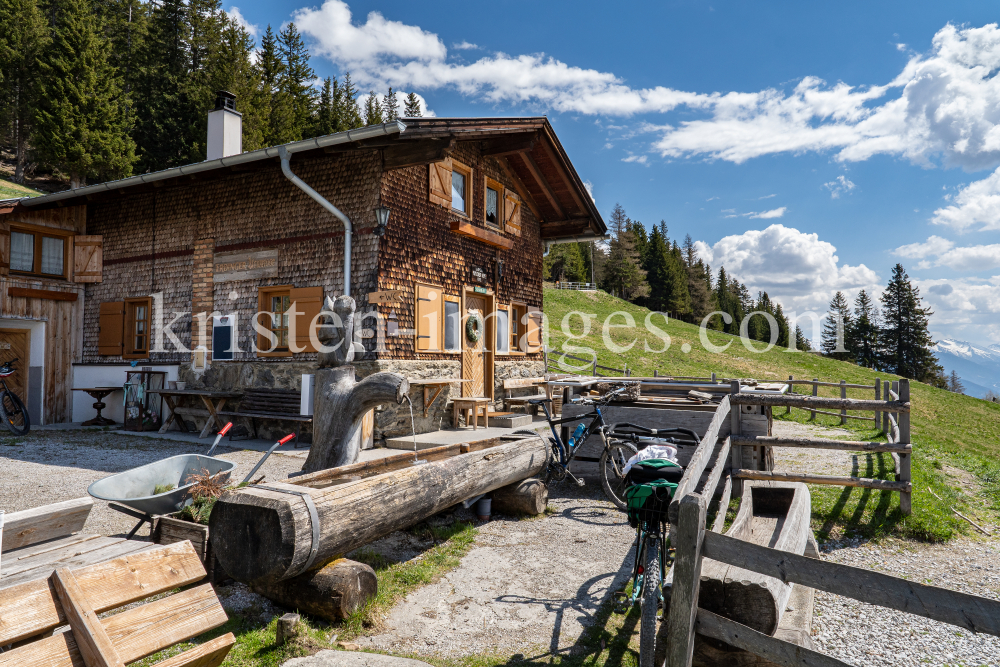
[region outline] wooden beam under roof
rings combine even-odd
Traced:
[[[591,218],[587,217],[577,218],[550,222],[541,226],[541,235],[543,239],[563,236],[580,235],[591,231]]]
[[[555,210],[556,214],[559,219],[565,219],[566,215],[559,203],[557,198],[545,178],[537,164],[529,153],[521,153],[519,156],[542,190],[549,202]]]
[[[387,147],[383,151],[383,165],[385,170],[391,170],[441,161],[450,156],[454,150],[457,142],[453,139],[449,140],[428,140],[406,142]]]
[[[513,182],[518,193],[522,200],[528,207],[540,223],[544,222],[544,218],[541,214],[533,197],[522,181],[510,165],[506,157],[502,156],[497,158],[497,162],[505,173]]]
[[[579,208],[580,211],[585,213],[588,209],[579,196],[577,189],[574,185],[574,181],[566,171],[561,161],[552,148],[549,141],[541,141],[542,150],[553,164],[559,174],[564,180],[571,195]]]
[[[532,150],[536,143],[538,138],[538,132],[529,134],[502,139],[493,139],[483,141],[481,152],[482,156],[499,156],[525,152]]]

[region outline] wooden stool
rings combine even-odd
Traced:
[[[466,416],[466,425],[471,425],[477,431],[480,412],[481,409],[485,429],[488,428],[488,414],[490,399],[483,397],[461,397],[453,399],[453,427],[458,428],[458,420],[460,412]]]

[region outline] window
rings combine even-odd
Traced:
[[[526,313],[526,309],[524,304],[512,303],[510,307],[510,348],[516,353],[521,353],[524,349],[524,341],[519,339],[524,332],[524,323],[523,319]]]
[[[446,352],[461,352],[461,326],[460,301],[458,297],[450,296],[444,296],[445,342],[444,348]]]
[[[291,286],[260,287],[258,294],[258,308],[259,312],[255,320],[258,324],[258,356],[288,356],[292,353],[289,348],[289,317],[288,312],[292,303]]]
[[[472,213],[470,205],[472,182],[472,170],[464,165],[452,160],[451,191],[451,208],[454,210],[471,217]]]
[[[441,348],[441,333],[442,325],[443,295],[441,287],[418,284],[415,291],[415,313],[416,351],[421,352],[439,352]]]
[[[499,354],[509,354],[511,339],[509,329],[509,314],[506,307],[497,307],[495,328],[496,332],[496,352]]]
[[[486,223],[496,227],[501,227],[503,222],[504,188],[500,183],[486,176],[485,181],[485,190],[484,213]]]
[[[66,236],[38,231],[23,229],[12,229],[10,233],[10,271],[43,276],[64,278],[66,274]]]
[[[130,359],[147,358],[149,354],[151,311],[151,301],[149,297],[125,300],[125,320],[124,351],[123,358]]]

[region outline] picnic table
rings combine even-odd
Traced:
[[[185,415],[205,417],[207,422],[199,434],[199,438],[206,438],[211,434],[213,427],[217,424],[220,429],[224,422],[218,413],[223,410],[228,400],[241,397],[241,392],[198,389],[150,389],[149,393],[157,393],[163,398],[171,412],[170,417],[164,421],[158,433],[165,433],[175,421],[182,432],[188,432],[187,426],[181,416]],[[199,398],[204,408],[178,405],[179,401]]]
[[[114,391],[123,391],[123,387],[118,386],[116,387],[101,387],[79,388],[73,388],[72,391],[83,391],[92,397],[96,401],[93,405],[97,412],[97,417],[82,423],[83,426],[108,426],[113,425],[117,422],[102,415],[102,410],[107,406],[102,400]]]
[[[423,390],[423,415],[425,419],[428,415],[428,410],[430,406],[442,392],[444,387],[454,383],[464,383],[473,381],[469,379],[453,378],[431,378],[429,379],[421,379],[409,380],[410,386],[420,386]],[[433,397],[432,395],[428,401],[429,391],[434,390]]]

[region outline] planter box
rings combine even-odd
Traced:
[[[178,518],[176,513],[171,515],[159,515],[155,517],[151,539],[155,544],[167,545],[188,540],[201,559],[208,574],[208,580],[213,583],[218,583],[229,578],[223,569],[216,564],[214,555],[211,551],[209,536],[209,526],[192,522]]]

